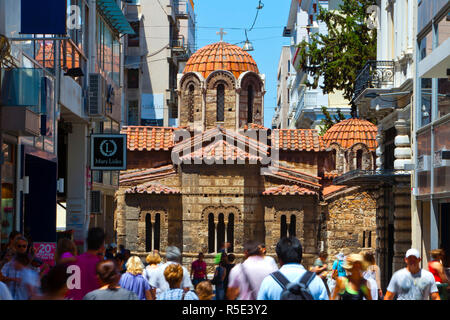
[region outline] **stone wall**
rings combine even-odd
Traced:
[[[373,193],[370,191],[354,189],[353,188],[348,191],[337,195],[326,200],[327,202],[322,213],[324,224],[321,234],[321,240],[325,241],[325,250],[328,254],[329,263],[332,263],[341,249],[346,248],[352,253],[358,253],[364,250],[376,248],[376,200]],[[371,236],[369,248],[369,231]],[[364,235],[365,237],[365,243],[363,247]]]

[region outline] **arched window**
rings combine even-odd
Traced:
[[[331,163],[331,169],[334,170],[335,170],[337,166],[336,167],[337,157],[337,153],[336,149],[334,149],[332,150]]]
[[[160,215],[158,212],[155,216],[154,235],[154,250],[160,250]]]
[[[229,214],[228,218],[227,233],[227,242],[231,243],[230,244],[230,246],[228,250],[230,252],[234,252],[234,214]]]
[[[295,215],[291,215],[291,217],[289,227],[289,237],[296,237],[296,217]]]
[[[188,122],[193,122],[194,120],[194,93],[195,89],[193,84],[192,83],[189,87],[188,102]]]
[[[145,240],[146,252],[148,252],[152,251],[152,228],[151,215],[149,214],[147,214],[145,218]]]
[[[208,216],[208,253],[212,253],[215,252],[215,233],[214,214],[212,213],[211,212]]]
[[[225,88],[223,84],[219,84],[217,87],[217,121],[222,122],[224,121],[224,113],[225,93]]]
[[[248,115],[247,120],[248,118],[248,123],[253,123],[253,113],[254,95],[254,91],[252,86],[250,84],[248,87],[248,101],[247,105]]]
[[[282,215],[280,221],[281,222],[280,229],[280,238],[287,237],[287,227],[286,216],[284,215]]]
[[[362,169],[362,160],[363,152],[360,148],[358,151],[357,149],[356,160],[356,169]]]
[[[218,252],[221,248],[222,245],[225,241],[225,229],[224,214],[222,213],[220,213],[218,218],[217,231],[217,245],[216,243],[217,248],[216,252]]]

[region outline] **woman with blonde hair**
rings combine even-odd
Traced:
[[[144,266],[141,260],[138,256],[131,256],[128,260],[126,264],[126,271],[121,277],[119,282],[119,286],[123,288],[133,292],[137,295],[140,300],[154,300],[155,298],[154,290],[147,281],[142,275],[144,268]]]
[[[169,283],[170,289],[163,292],[158,296],[158,300],[200,300],[195,293],[191,291],[186,291],[180,288],[181,283],[183,278],[183,271],[182,267],[178,264],[169,264],[164,271],[164,276],[167,282]]]
[[[371,250],[368,251],[364,251],[359,254],[361,254],[368,265],[367,269],[364,273],[364,277],[367,279],[372,279],[376,282],[377,288],[377,299],[383,300],[383,293],[381,289],[381,272],[379,267],[376,263],[375,258],[375,253]],[[375,299],[374,295],[372,295],[374,299]]]
[[[343,267],[346,271],[347,275],[346,277],[338,277],[336,285],[332,296],[332,300],[336,300],[336,297],[338,297],[342,300],[362,300],[365,298],[368,300],[372,300],[370,289],[367,285],[367,280],[363,278],[363,273],[367,268],[367,264],[364,260],[363,256],[359,254],[351,254],[346,257]]]
[[[161,262],[161,258],[157,251],[155,249],[155,251],[146,256],[147,267],[145,268],[143,272],[143,276],[149,283],[150,284],[153,278],[157,276],[157,271],[158,267]],[[159,288],[157,288],[153,291],[155,296],[160,293],[160,292]]]
[[[212,300],[214,296],[213,291],[212,285],[210,281],[203,281],[199,283],[198,284],[195,289],[197,295],[200,301],[201,300]]]

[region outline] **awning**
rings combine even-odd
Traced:
[[[97,0],[97,4],[99,8],[106,17],[113,28],[117,31],[122,34],[136,34],[132,28],[120,8],[117,4],[115,0]]]
[[[125,56],[125,63],[124,68],[127,69],[139,69],[140,67],[141,61],[141,57],[139,56]]]

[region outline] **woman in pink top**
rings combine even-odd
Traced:
[[[72,240],[65,238],[63,238],[58,241],[55,257],[55,260],[56,264],[64,264],[74,262],[76,261],[77,249],[75,244]]]

